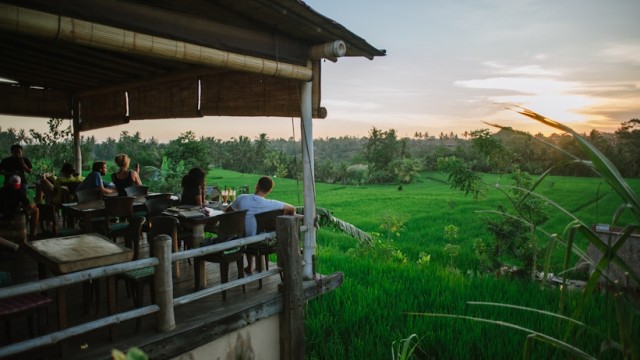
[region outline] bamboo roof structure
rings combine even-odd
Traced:
[[[312,116],[318,118],[326,117],[326,110],[321,107],[321,57],[333,60],[340,56],[365,57],[369,59],[385,55],[385,51],[376,48],[338,23],[318,13],[300,0],[36,0],[0,0],[0,43],[3,53],[0,63],[0,78],[11,81],[0,81],[0,114],[32,117],[74,119],[74,129],[85,131],[123,124],[132,120],[182,118],[209,116],[255,116],[300,117],[300,81],[313,81]]]

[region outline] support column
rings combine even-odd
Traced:
[[[315,194],[314,171],[314,160],[312,114],[312,82],[301,82],[301,121],[302,143],[303,173],[304,207],[304,224],[307,229],[304,235],[303,264],[303,278],[307,280],[313,279],[315,270],[313,266],[316,244],[316,229],[315,225],[316,213]]]
[[[72,126],[73,134],[73,152],[74,160],[73,164],[75,169],[82,175],[82,165],[81,142],[80,130],[81,104],[79,101],[74,102],[73,119],[73,128]]]

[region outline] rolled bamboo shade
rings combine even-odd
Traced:
[[[6,4],[0,4],[0,27],[7,30],[53,39],[68,41],[92,47],[122,52],[126,52],[172,60],[177,60],[195,64],[224,68],[239,71],[262,74],[304,81],[310,81],[312,77],[312,70],[306,67],[244,55],[233,53],[175,40],[140,33],[95,23]]]

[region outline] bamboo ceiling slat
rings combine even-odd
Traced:
[[[126,105],[124,93],[118,92],[114,92],[110,94],[103,94],[100,96],[80,98],[81,104],[81,111],[80,115],[81,119],[80,125],[80,129],[84,131],[94,129],[119,125],[129,122],[126,116]]]
[[[67,41],[108,50],[129,52],[137,54],[168,59],[177,59],[193,64],[222,67],[240,71],[254,72],[300,80],[311,80],[311,70],[305,67],[245,55],[241,55],[188,43],[134,32],[109,26],[9,5],[0,3],[0,27],[5,29],[28,34]]]
[[[16,115],[29,116],[36,114],[43,117],[52,117],[69,119],[71,113],[70,102],[65,100],[69,98],[69,94],[62,91],[58,91],[49,89],[35,89],[18,86],[6,85],[0,85],[0,109],[3,109],[4,113]]]

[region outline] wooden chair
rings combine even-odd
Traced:
[[[157,235],[164,234],[169,235],[172,239],[172,252],[179,252],[178,238],[178,234],[179,222],[177,218],[170,216],[153,216],[155,217],[150,217],[149,226],[148,238],[150,249],[152,245],[151,242]],[[175,276],[178,277],[180,276],[179,263],[175,261]]]
[[[256,272],[262,272],[262,261],[264,257],[265,270],[269,270],[269,255],[277,252],[277,246],[275,241],[268,242],[268,241],[248,245],[245,250],[246,255],[251,255],[255,256],[256,266]],[[257,229],[257,234],[265,232],[271,232],[276,230],[276,221],[278,216],[284,215],[284,210],[280,209],[255,214]],[[262,288],[262,278],[259,281],[259,288]]]
[[[205,239],[203,245],[209,245],[216,244],[244,237],[245,229],[245,220],[247,209],[240,211],[234,211],[217,216],[218,222],[216,227],[205,227],[205,231],[216,232],[217,238]],[[212,262],[220,264],[221,283],[228,282],[229,267],[231,263],[235,262],[237,266],[238,278],[244,278],[244,272],[243,268],[244,260],[244,247],[242,247],[209,254],[195,260],[194,268],[196,271],[196,281],[199,281],[199,261]],[[226,300],[226,291],[222,291],[223,300]],[[245,292],[245,288],[243,284],[243,292]]]
[[[37,204],[39,211],[39,217],[41,233],[39,235],[47,237],[50,235],[50,237],[66,236],[76,235],[82,233],[82,229],[76,228],[69,228],[65,227],[61,228],[58,228],[58,221],[55,206],[51,204]]]
[[[131,293],[135,307],[139,308],[143,306],[144,302],[144,285],[149,284],[151,291],[152,303],[155,302],[153,287],[153,276],[155,273],[155,267],[152,266],[133,270],[117,275],[116,280],[124,280],[127,284],[127,289],[131,289]],[[134,252],[133,260],[137,260],[141,258],[140,253],[140,233],[143,225],[146,221],[145,217],[134,216],[130,219],[129,230],[125,237],[125,246],[132,248]],[[142,318],[136,318],[136,331],[140,330]],[[150,255],[152,257],[152,247],[150,243],[149,247]]]
[[[172,200],[168,197],[152,197],[145,200],[145,205],[148,219],[161,215],[163,211],[172,206]]]
[[[102,199],[102,194],[100,189],[98,188],[93,188],[91,189],[79,190],[75,192],[76,198],[78,203],[82,203],[95,200],[99,200]]]
[[[133,196],[135,197],[140,196],[144,196],[148,194],[148,186],[138,185],[134,185],[126,188],[125,189],[127,196]]]
[[[135,197],[124,196],[126,197],[107,197],[104,199],[105,209],[104,225],[103,230],[105,235],[116,241],[117,237],[126,236],[129,226],[129,224],[126,220],[130,219],[133,215],[133,204]],[[142,235],[139,231],[138,236]]]
[[[63,186],[60,187],[65,187],[68,191],[69,195],[74,198],[75,198],[77,189],[82,182],[80,181],[74,181],[70,182],[66,182]]]
[[[160,216],[163,211],[172,206],[172,201],[169,197],[165,197],[155,196],[146,199],[145,204],[146,211],[145,212],[145,217],[149,220],[154,217]],[[149,232],[150,221],[147,221],[143,227],[143,232]]]
[[[0,300],[0,320],[4,322],[6,334],[8,341],[12,342],[11,320],[17,317],[27,315],[29,333],[31,337],[35,336],[33,316],[35,315],[38,326],[38,331],[42,334],[47,332],[48,307],[53,301],[50,297],[35,293],[33,294],[26,294]],[[12,285],[11,277],[9,273],[5,272],[0,272],[0,287],[8,286]]]

